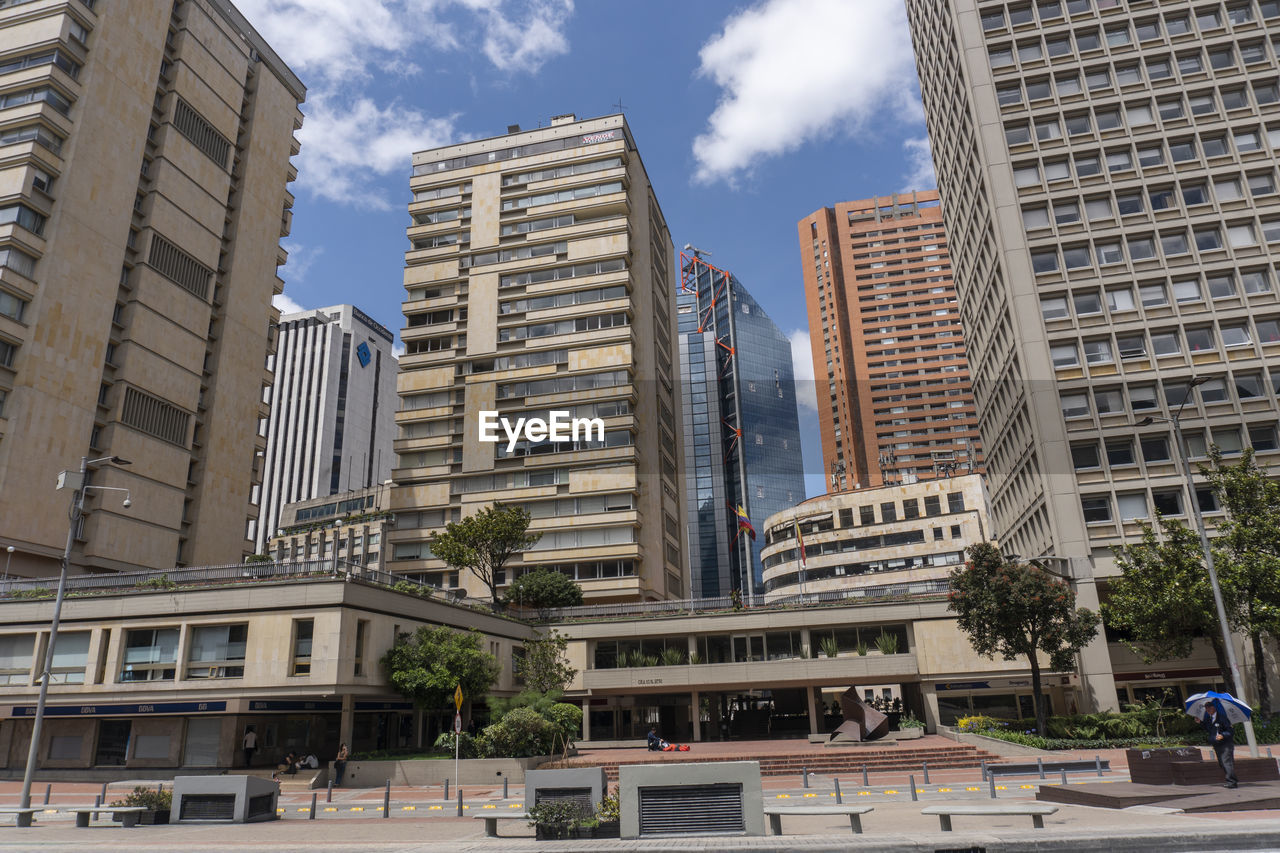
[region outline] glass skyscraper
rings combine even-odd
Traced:
[[[711,265],[696,255],[681,255],[682,283],[676,300],[682,376],[685,472],[689,526],[690,582],[692,597],[724,596],[736,589],[748,594],[763,592],[760,551],[765,543],[761,526],[767,516],[796,504],[805,497],[796,394],[789,340],[733,275]],[[736,510],[740,505],[760,535],[754,540],[740,530]]]

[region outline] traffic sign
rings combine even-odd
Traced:
[[[462,718],[460,713],[455,714],[454,724],[453,728],[455,733],[462,733]]]
[[[463,703],[463,694],[460,685],[458,685],[455,690],[454,696],[455,708],[459,712]]]

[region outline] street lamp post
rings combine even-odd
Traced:
[[[40,684],[20,799],[20,809],[30,809],[32,784],[37,759],[54,651],[66,586],[69,561],[75,538],[77,524],[82,516],[84,496],[89,489],[108,491],[123,491],[127,494],[122,505],[127,509],[131,504],[128,490],[114,487],[84,485],[84,481],[90,465],[107,462],[117,465],[132,464],[127,460],[113,456],[91,460],[83,456],[77,477],[72,480],[71,473],[65,470],[60,478],[60,488],[71,483],[74,489],[69,515],[69,528],[60,567],[59,580],[49,634],[39,678]],[[18,826],[31,827],[33,815],[29,811],[18,814]]]
[[[1231,685],[1237,696],[1243,698],[1244,690],[1210,544],[1196,494],[1192,470],[1180,425],[1180,417],[1193,389],[1207,381],[1207,377],[1197,377],[1190,380],[1184,400],[1172,417],[1163,419],[1148,415],[1136,424],[1142,426],[1158,421],[1172,423],[1177,449],[1177,458],[1185,483],[1192,516],[1199,538],[1202,552],[1208,573],[1230,673]],[[1255,733],[1250,719],[1246,719],[1243,724],[1251,756],[1257,758],[1259,754]]]
[[[4,574],[4,580],[7,581],[9,576],[9,572],[12,556],[16,549],[14,546],[11,545],[6,547],[6,560]]]

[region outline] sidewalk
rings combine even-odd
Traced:
[[[208,851],[214,853],[312,850],[339,853],[363,851],[412,853],[550,853],[554,851],[761,850],[843,851],[847,850],[926,851],[979,847],[989,851],[1061,850],[1066,851],[1200,851],[1280,849],[1280,812],[1237,813],[1219,816],[1190,816],[1149,809],[1110,810],[1065,806],[1047,819],[1045,830],[1032,830],[1026,817],[956,817],[954,833],[940,833],[936,817],[920,815],[921,804],[908,802],[875,803],[875,811],[863,817],[865,835],[852,836],[846,818],[792,817],[784,819],[785,837],[714,837],[620,841],[534,842],[531,829],[521,820],[499,828],[504,838],[484,839],[481,820],[454,817],[277,821],[263,824],[139,827],[127,830],[104,821],[86,829],[76,829],[70,820],[43,820],[29,831],[10,826],[0,827],[0,851],[103,851],[107,853],[157,853],[161,851]]]

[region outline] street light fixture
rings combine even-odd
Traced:
[[[123,506],[129,508],[131,502],[128,489],[84,484],[89,466],[105,463],[123,467],[132,463],[115,455],[91,460],[82,456],[79,472],[62,471],[59,477],[59,488],[70,486],[74,489],[69,514],[69,528],[60,567],[60,572],[49,636],[39,677],[40,685],[21,792],[20,808],[29,810],[31,803],[31,789],[38,753],[53,657],[60,621],[61,610],[65,595],[69,561],[79,522],[82,516],[85,493],[91,489],[103,491],[125,491]],[[18,826],[31,827],[33,814],[28,811],[18,814]]]
[[[12,556],[16,549],[14,546],[11,545],[6,547],[6,554],[7,552],[4,574],[4,581],[8,580],[10,565]]]
[[[1210,545],[1195,489],[1193,475],[1180,424],[1181,413],[1190,399],[1192,389],[1206,382],[1208,377],[1193,377],[1189,383],[1184,399],[1172,417],[1167,418],[1148,415],[1136,423],[1139,428],[1157,422],[1171,423],[1174,431],[1178,463],[1184,478],[1193,520],[1199,537],[1203,557],[1208,573],[1230,673],[1231,686],[1239,698],[1244,696],[1243,686]],[[1243,724],[1251,756],[1255,758],[1259,756],[1255,733],[1250,719],[1246,719]]]

